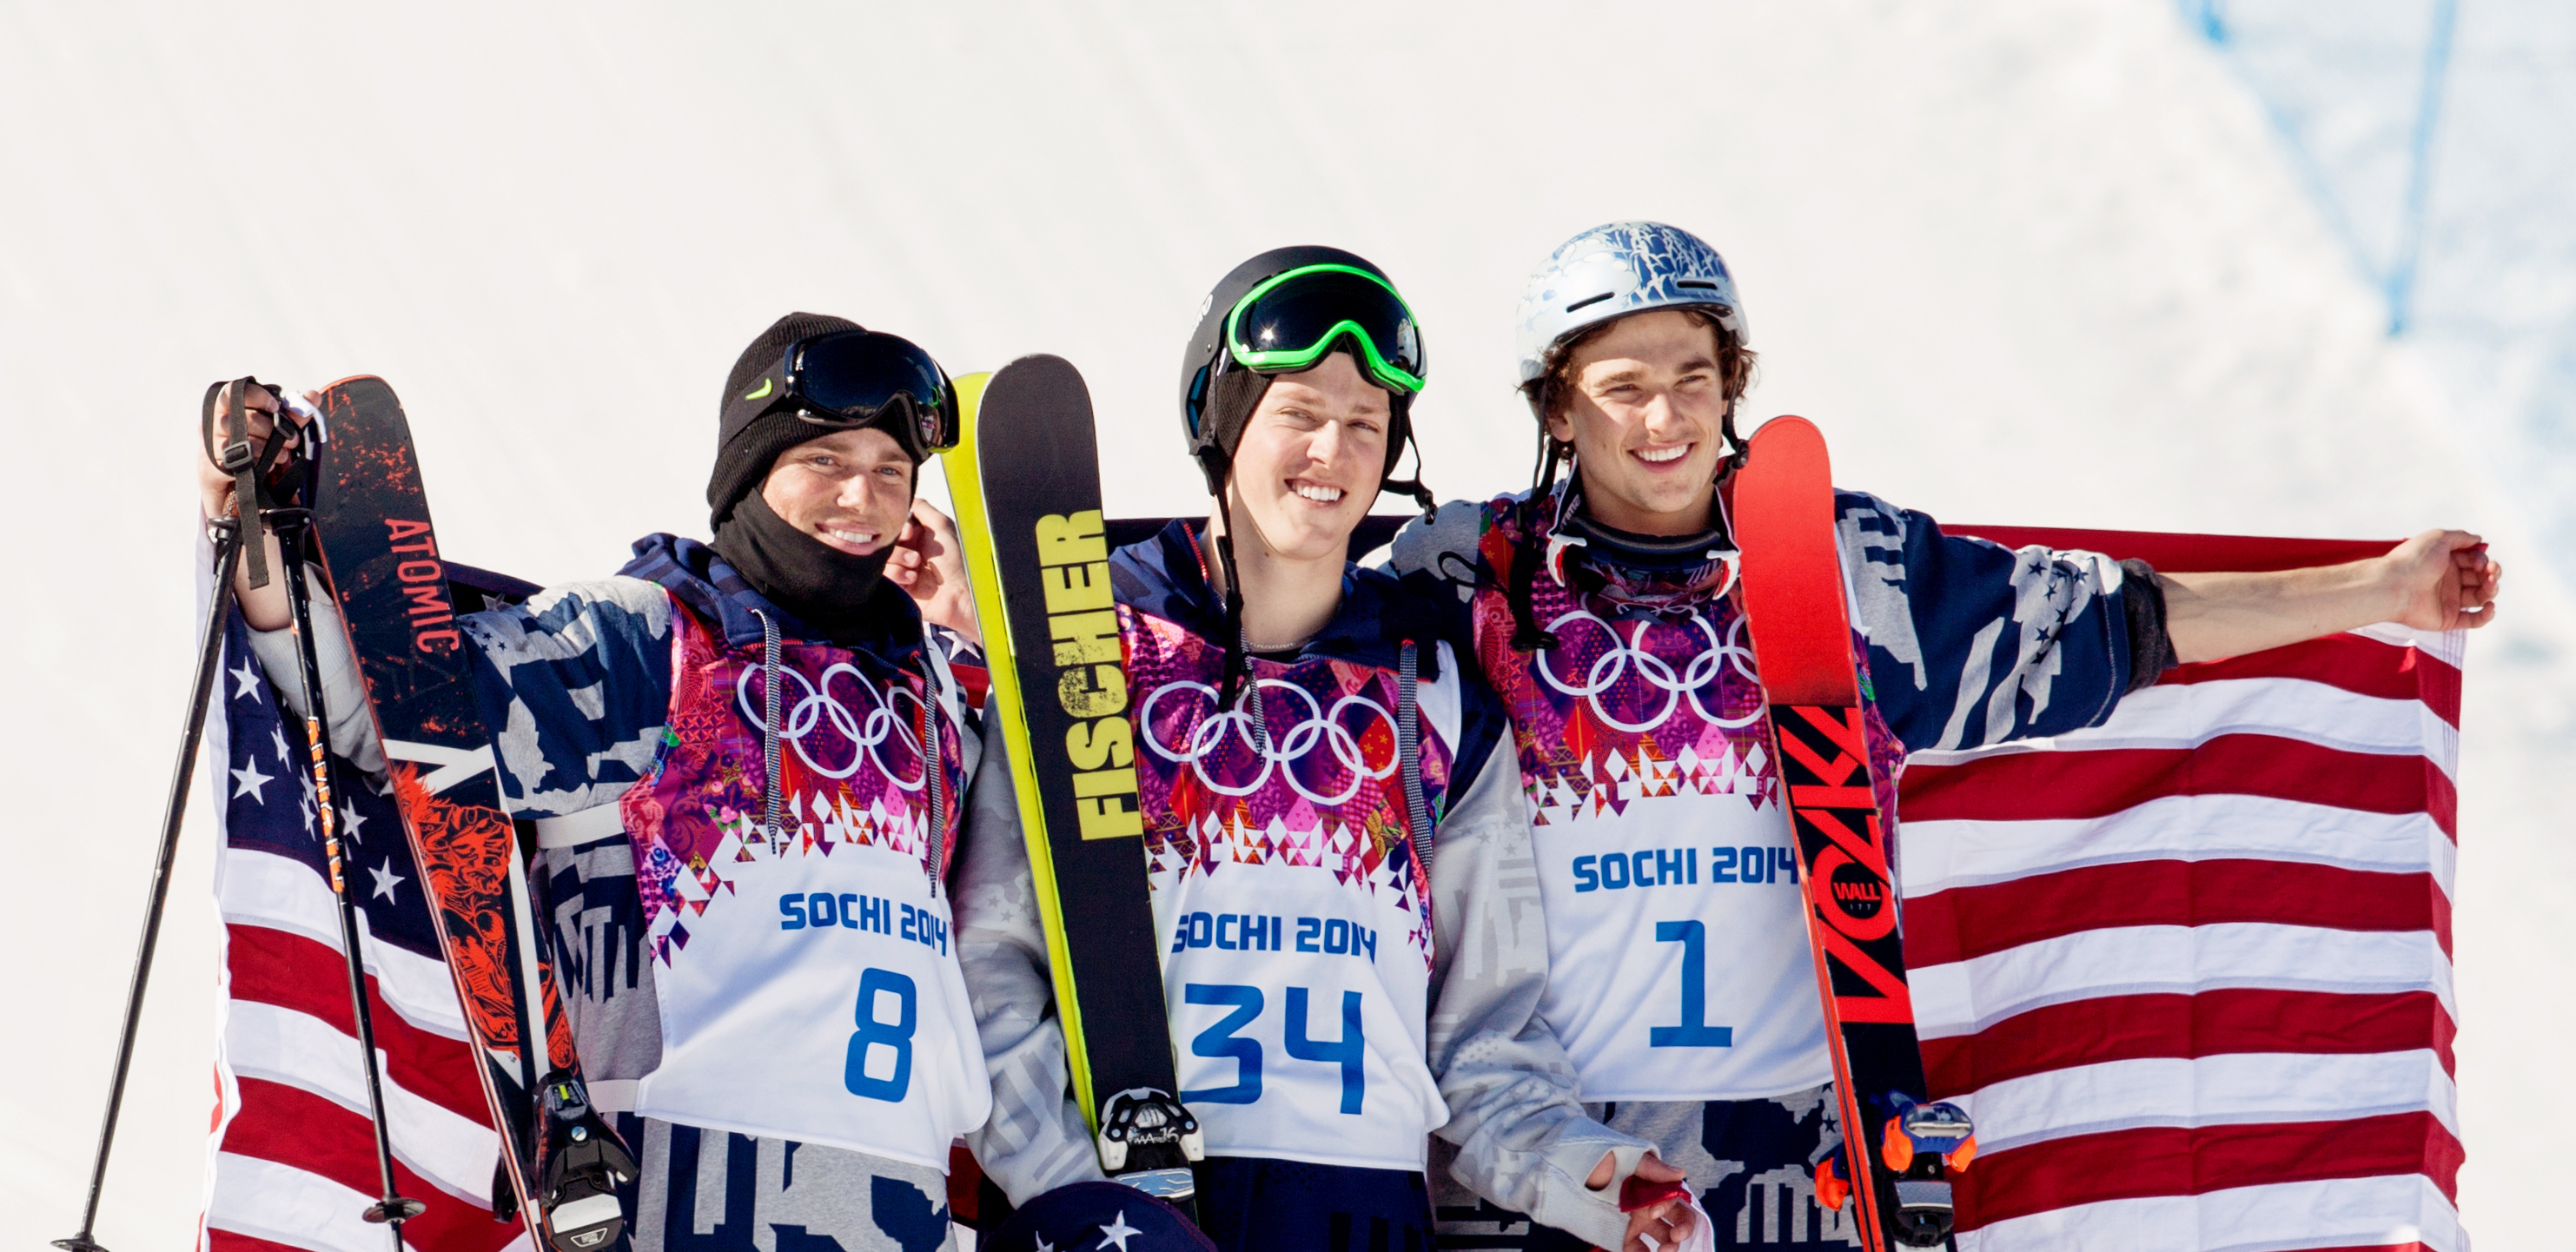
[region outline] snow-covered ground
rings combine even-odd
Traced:
[[[352,372],[382,373],[404,391],[452,556],[547,581],[605,572],[640,532],[699,529],[718,383],[743,342],[788,308],[830,310],[914,336],[961,370],[1051,350],[1082,365],[1101,405],[1113,511],[1158,514],[1199,505],[1172,436],[1175,357],[1207,284],[1242,255],[1283,242],[1332,241],[1384,263],[1424,315],[1437,372],[1419,412],[1434,485],[1460,495],[1526,479],[1529,419],[1510,391],[1509,314],[1521,276],[1562,236],[1614,216],[1663,216],[1716,240],[1736,267],[1764,358],[1755,414],[1806,413],[1834,439],[1840,480],[1957,520],[2388,538],[2444,522],[2484,528],[2515,568],[2506,620],[2471,649],[2457,918],[2465,1222],[2492,1248],[2568,1247],[2552,1153],[2576,1101],[2551,1064],[2574,1027],[2576,864],[2551,777],[2576,741],[2576,647],[2539,476],[2571,462],[2512,415],[2567,358],[2566,334],[2482,367],[2430,341],[2492,295],[2547,309],[2556,289],[2515,269],[2516,244],[2435,203],[2416,297],[2425,344],[2387,336],[2388,303],[2294,160],[2253,80],[2163,0],[1601,4],[1575,15],[1551,5],[1015,6],[972,19],[935,6],[619,7],[536,2],[434,6],[1,5],[0,396],[18,485],[0,496],[18,587],[0,621],[0,748],[14,790],[20,887],[0,921],[18,1027],[0,1047],[0,1236],[26,1246],[74,1229],[189,656],[192,424],[205,381],[245,371],[309,386]],[[212,1022],[208,848],[188,842],[101,1236],[123,1252],[184,1242],[197,1202]],[[2550,123],[2470,92],[2471,48],[2512,49],[2476,0],[2461,7],[2455,108],[2485,110],[2487,194],[2572,151],[2563,84]]]

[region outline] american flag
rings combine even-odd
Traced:
[[[228,629],[222,699],[210,717],[203,751],[221,832],[215,882],[223,935],[216,1085],[201,1252],[384,1252],[387,1229],[361,1220],[381,1186],[335,902],[330,889],[301,719],[280,705],[237,614]],[[520,1222],[496,1223],[490,1210],[498,1145],[465,1036],[459,1000],[442,960],[412,855],[390,796],[377,794],[360,772],[335,759],[334,788],[351,892],[362,900],[366,979],[401,1193],[428,1206],[403,1228],[407,1245],[439,1252],[485,1252],[529,1245]]]
[[[1901,871],[1908,962],[1932,1092],[1969,1108],[1983,1149],[1958,1186],[1962,1252],[2062,1250],[2466,1249],[2454,1189],[2462,1155],[2454,1080],[2450,902],[2456,851],[2456,766],[2463,638],[2378,626],[2220,663],[2185,666],[2126,700],[2106,726],[2033,744],[1912,757],[1902,781]],[[1997,528],[1954,532],[2141,558],[2164,571],[2289,568],[2379,555],[2392,545]]]

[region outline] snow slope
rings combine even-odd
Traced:
[[[544,2],[421,6],[0,5],[0,157],[17,176],[0,210],[0,396],[22,486],[0,494],[21,588],[0,620],[0,748],[22,800],[11,845],[29,860],[0,928],[13,1002],[43,1022],[0,1048],[0,1236],[24,1243],[73,1230],[190,646],[190,431],[204,382],[246,370],[303,385],[380,372],[404,391],[452,556],[547,581],[606,571],[645,530],[698,530],[718,383],[742,343],[788,308],[831,310],[914,336],[962,371],[1048,350],[1081,364],[1101,404],[1114,511],[1169,512],[1201,505],[1172,445],[1174,358],[1208,282],[1256,249],[1310,239],[1358,249],[1393,272],[1426,320],[1436,373],[1418,413],[1435,486],[1458,495],[1525,480],[1530,427],[1510,389],[1509,314],[1521,275],[1565,234],[1613,216],[1663,216],[1707,234],[1735,264],[1764,358],[1754,413],[1802,412],[1825,425],[1844,481],[1960,521],[2393,537],[2442,522],[2485,527],[2508,556],[2540,550],[2500,480],[2513,449],[2462,439],[2436,371],[2384,330],[2385,310],[2290,167],[2258,101],[2163,1],[1592,5],[1580,19],[1534,4],[1394,12],[1371,5],[913,8],[776,4],[745,11]],[[2564,594],[2524,559],[2511,612],[2471,658],[2458,930],[2466,1221],[2495,1247],[2567,1246],[2539,1210],[2546,1127],[2576,1114],[2538,1032],[2576,1026],[2565,992],[2572,857],[2541,775],[2576,742]],[[125,1250],[184,1241],[196,1206],[212,1006],[203,837],[189,842],[101,1239]]]

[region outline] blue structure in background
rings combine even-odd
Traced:
[[[2457,434],[2515,500],[2543,543],[2576,531],[2576,71],[2576,3],[2545,0],[2176,0],[2180,13],[2260,98],[2326,219],[2349,247],[2360,272],[2385,296],[2389,332],[2418,346],[2439,375],[2462,427]],[[2559,557],[2558,577],[2576,586],[2576,557]]]
[[[2187,20],[2242,70],[2272,115],[2318,202],[2388,302],[2390,334],[2402,334],[2407,328],[2421,247],[2444,84],[2450,68],[2458,0],[2424,0],[2404,6],[2214,0],[2179,0]],[[2373,150],[2398,128],[2403,129],[2402,176],[2393,231],[2376,239],[2359,226],[2363,207],[2387,194]],[[2403,13],[2390,8],[2421,7],[2420,53],[2409,56]],[[2366,137],[2352,134],[2356,112],[2373,122]],[[2389,80],[2411,68],[2414,90]]]

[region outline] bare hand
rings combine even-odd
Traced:
[[[965,572],[959,539],[951,520],[927,502],[917,498],[886,566],[886,577],[903,588],[914,598],[926,623],[947,628],[980,648],[981,644],[975,609]]]
[[[2486,554],[2483,538],[2471,532],[2436,529],[2419,534],[2381,558],[2387,579],[2400,599],[2391,619],[2416,629],[2436,631],[2482,627],[2494,620],[2503,567]]]
[[[1676,1248],[1691,1232],[1697,1218],[1686,1200],[1676,1197],[1627,1214],[1627,1226],[1619,1252],[1642,1252],[1649,1247]],[[1650,1150],[1640,1161],[1634,1176],[1651,1183],[1686,1181],[1684,1172],[1662,1161]],[[1585,1182],[1588,1188],[1598,1191],[1607,1188],[1615,1176],[1615,1155],[1607,1154]]]

